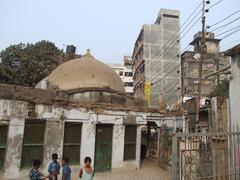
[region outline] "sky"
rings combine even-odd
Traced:
[[[150,24],[155,22],[158,13],[161,8],[175,9],[180,10],[180,22],[182,25],[201,1],[202,0],[0,0],[0,51],[12,44],[17,44],[21,42],[26,43],[34,43],[41,40],[48,40],[53,42],[61,49],[70,44],[77,46],[77,53],[84,54],[89,47],[95,58],[108,63],[121,63],[124,55],[131,55],[133,50],[134,44],[143,24]],[[240,10],[240,0],[220,0],[220,3],[210,9],[206,16],[206,24],[211,25],[238,10]],[[181,41],[182,50],[186,47],[192,39],[193,35],[200,30],[200,20]],[[220,43],[226,48],[230,47],[240,41],[240,32],[239,32],[225,39]],[[228,30],[231,26],[234,27],[240,25],[240,21],[237,21],[225,29]],[[219,0],[211,0],[210,6],[219,1]],[[240,12],[231,19],[240,17]]]

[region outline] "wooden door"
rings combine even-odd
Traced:
[[[112,136],[113,126],[111,125],[97,125],[96,128],[96,134],[95,153],[95,171],[98,172],[110,171],[111,169],[112,151]]]

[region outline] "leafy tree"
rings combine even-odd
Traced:
[[[220,83],[220,84],[216,86],[214,90],[209,94],[209,97],[224,96],[228,97],[229,95],[229,80],[225,79]]]
[[[27,86],[34,86],[40,81],[48,75],[58,64],[58,60],[62,52],[51,42],[43,40],[34,44],[25,44],[21,43],[16,45],[12,45],[1,52],[0,55],[1,60],[0,67],[0,83],[6,83]]]

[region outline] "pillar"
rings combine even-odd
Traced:
[[[81,165],[84,165],[84,158],[87,156],[91,157],[92,161],[92,167],[94,167],[94,162],[95,148],[95,144],[96,128],[96,124],[94,124],[90,122],[84,122],[82,125],[82,129],[81,146],[81,155],[80,159]]]
[[[121,168],[123,167],[124,153],[124,134],[125,129],[123,124],[115,124],[113,127],[113,132],[112,149],[112,168]]]
[[[23,141],[24,128],[25,118],[27,114],[27,104],[26,102],[16,101],[11,101],[11,106],[7,107],[9,108],[10,115],[9,120],[10,118],[8,133],[7,145],[4,170],[5,168],[4,174],[4,178],[5,180],[12,179],[17,179],[21,176],[20,172],[21,160],[22,147]]]

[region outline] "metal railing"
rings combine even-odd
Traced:
[[[240,149],[239,151],[240,143],[240,131],[232,132],[226,132],[204,133],[178,133],[173,135],[172,165],[172,174],[174,180],[219,180],[240,180]]]

